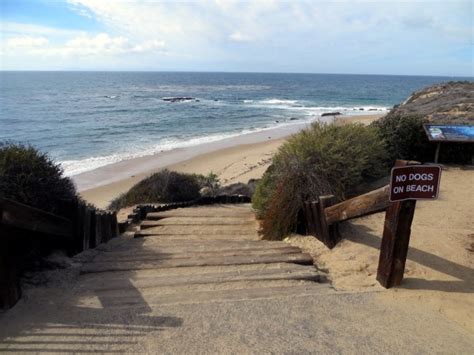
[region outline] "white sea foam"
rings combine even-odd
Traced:
[[[272,99],[258,100],[257,101],[251,100],[243,100],[243,103],[249,104],[253,107],[269,108],[282,110],[297,111],[311,115],[316,115],[328,112],[339,112],[353,115],[358,114],[367,114],[367,112],[388,112],[391,107],[379,106],[306,106],[303,101],[273,98]]]
[[[309,122],[319,119],[323,113],[334,112],[339,112],[343,115],[361,115],[373,113],[381,113],[388,112],[390,108],[379,106],[359,106],[355,107],[333,106],[294,106],[299,101],[293,100],[278,99],[277,98],[265,100],[243,100],[244,103],[259,107],[271,107],[295,112],[297,120],[291,120],[287,117],[275,116],[275,122],[269,123],[265,126],[257,127],[249,129],[244,129],[239,132],[225,132],[206,136],[178,139],[179,138],[161,140],[159,144],[146,146],[146,142],[136,147],[129,147],[126,152],[111,155],[90,157],[84,159],[72,160],[66,160],[61,162],[66,176],[72,176],[125,160],[146,156],[179,148],[186,148],[200,145],[206,143],[210,143],[251,133],[255,133],[282,127]],[[215,104],[223,104],[220,101]]]
[[[259,103],[264,104],[271,104],[269,105],[276,104],[294,104],[298,102],[297,100],[280,99],[272,98],[273,99],[268,99],[259,101]]]
[[[83,159],[73,160],[65,160],[60,162],[64,170],[64,175],[69,177],[122,161],[141,157],[153,155],[158,153],[180,148],[187,148],[197,146],[202,144],[215,142],[244,135],[252,133],[262,132],[278,128],[311,122],[314,119],[301,119],[296,121],[282,121],[276,124],[269,126],[250,129],[245,129],[239,132],[225,133],[202,136],[185,139],[164,139],[157,145],[146,147],[139,147],[131,148],[130,151],[119,154],[91,157]]]

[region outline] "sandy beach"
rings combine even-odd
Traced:
[[[150,156],[133,159],[114,164],[72,177],[73,178],[83,198],[101,208],[106,207],[112,199],[125,192],[140,180],[161,169],[166,168],[180,172],[206,174],[212,172],[217,174],[222,184],[227,185],[238,182],[246,182],[250,179],[260,178],[270,164],[272,156],[284,142],[285,138],[307,127],[308,123],[302,123],[237,137],[221,141],[183,149],[179,149]],[[335,120],[337,124],[356,123],[369,124],[383,115],[360,115],[339,117]]]

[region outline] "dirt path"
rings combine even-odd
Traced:
[[[310,256],[284,242],[259,241],[253,215],[248,205],[234,206],[224,206],[189,208],[150,214],[135,235],[123,236],[95,250],[76,257],[70,268],[56,272],[47,286],[29,288],[18,306],[0,316],[0,352],[22,353],[260,353],[431,353],[435,351],[454,353],[468,352],[474,344],[474,338],[455,325],[445,321],[436,314],[426,314],[414,309],[407,310],[395,305],[389,308],[370,293],[346,293],[334,291],[329,284],[319,283],[320,275]]]

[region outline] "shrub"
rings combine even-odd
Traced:
[[[219,192],[220,186],[220,182],[217,175],[215,174],[211,171],[208,175],[204,176],[205,175],[193,174],[201,188],[201,194],[208,196],[216,196]]]
[[[30,146],[5,142],[0,143],[0,144],[0,196],[12,199],[21,203],[54,213],[58,214],[62,214],[62,200],[70,200],[76,198],[76,191],[74,185],[70,179],[63,176],[63,169],[45,154]]]
[[[238,182],[230,185],[224,186],[219,188],[218,193],[218,194],[231,195],[236,195],[234,194],[242,195],[246,196],[250,198],[253,196],[257,184],[257,180],[255,179],[250,179],[247,184]]]
[[[146,178],[135,185],[127,192],[119,196],[110,203],[109,208],[114,210],[140,203],[151,203],[160,202],[164,203],[173,202],[180,202],[192,200],[198,198],[200,195],[199,191],[207,180],[205,176],[192,174],[187,174],[170,171],[165,169]]]
[[[396,159],[414,160],[423,162],[432,160],[434,155],[434,146],[428,140],[424,131],[423,125],[427,120],[417,115],[405,116],[395,115],[388,115],[372,123],[378,128],[381,136],[385,140],[385,145],[388,155],[387,163],[392,165]]]
[[[290,138],[280,149],[273,159],[272,165],[267,171],[258,185],[252,200],[254,208],[262,219],[262,232],[265,239],[281,239],[296,227],[298,216],[304,201],[317,199],[320,195],[333,194],[341,201],[348,195],[362,182],[375,180],[387,173],[388,169],[384,163],[387,159],[383,141],[380,137],[375,127],[367,127],[357,124],[351,124],[342,126],[314,123],[310,128],[299,133]]]
[[[436,143],[430,142],[426,136],[423,126],[423,124],[429,122],[428,120],[419,115],[410,115],[390,114],[371,124],[378,128],[381,135],[385,142],[386,149],[388,153],[388,163],[393,164],[396,159],[413,160],[423,162],[430,162],[434,160]],[[470,144],[447,142],[442,144],[442,148],[440,154],[440,162],[447,163],[471,163],[474,152],[474,146]]]

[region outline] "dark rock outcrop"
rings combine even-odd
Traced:
[[[341,113],[339,112],[329,112],[328,113],[324,113],[320,116],[322,117],[329,116],[334,116],[341,115]]]
[[[168,102],[177,102],[188,101],[195,100],[195,98],[191,97],[167,97],[169,98],[164,98],[161,100]]]
[[[462,123],[474,123],[474,81],[458,81],[456,82],[448,82],[435,85],[428,87],[414,93],[404,102],[394,107],[389,113],[387,117],[419,115],[433,122],[461,124]]]

